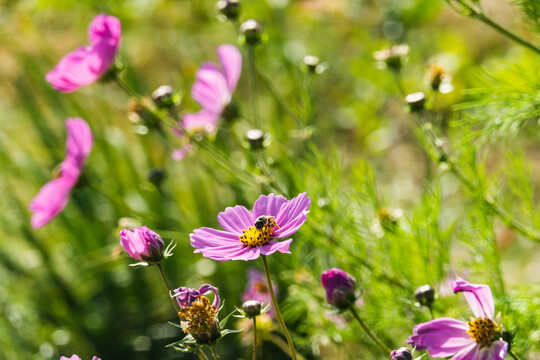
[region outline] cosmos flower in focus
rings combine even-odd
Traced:
[[[195,253],[201,253],[206,257],[221,261],[232,260],[255,260],[261,255],[269,255],[277,251],[284,253],[290,253],[289,248],[292,239],[281,241],[274,240],[288,237],[295,233],[307,219],[307,215],[311,200],[304,192],[289,201],[281,195],[261,195],[255,203],[251,212],[243,206],[227,207],[225,211],[218,214],[218,220],[224,231],[205,227],[194,230],[190,237],[192,246],[196,248]]]
[[[90,129],[88,125],[83,119],[77,118],[67,118],[66,125],[68,135],[66,143],[66,159],[59,165],[60,171],[60,175],[44,185],[30,203],[29,208],[33,213],[31,221],[32,226],[37,229],[45,225],[58,215],[65,207],[68,203],[71,190],[76,184],[93,145],[93,137]]]
[[[454,360],[502,360],[506,357],[508,349],[508,343],[502,340],[502,327],[494,321],[494,300],[489,286],[472,284],[458,277],[452,286],[454,293],[463,292],[475,317],[466,323],[452,318],[440,318],[416,325],[413,330],[413,334],[407,341],[411,346],[415,346],[417,350],[427,350],[432,357],[445,358],[450,357]]]
[[[65,93],[69,93],[75,91],[81,87],[91,84],[97,81],[101,76],[107,72],[113,63],[119,47],[121,39],[121,26],[120,22],[116,17],[104,14],[100,14],[93,19],[88,30],[90,45],[81,47],[63,57],[53,70],[46,75],[46,79],[52,86],[56,90]]]

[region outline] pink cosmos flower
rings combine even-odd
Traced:
[[[120,243],[132,258],[139,261],[146,261],[150,263],[159,263],[164,257],[164,242],[161,237],[146,226],[136,228],[132,231],[125,229],[121,230],[120,235]]]
[[[325,289],[328,303],[342,310],[346,309],[353,305],[357,298],[355,294],[356,282],[353,276],[338,268],[331,268],[322,273],[321,278],[321,282]]]
[[[244,291],[242,295],[242,301],[256,300],[262,303],[264,307],[268,305],[272,306],[272,302],[271,297],[264,273],[261,272],[253,268],[248,270],[248,282]],[[274,282],[272,282],[273,291],[277,299],[278,293],[278,289]],[[271,306],[267,313],[272,317],[274,316],[274,311]]]
[[[407,341],[410,345],[415,346],[419,350],[427,350],[432,357],[450,357],[454,360],[500,360],[505,359],[509,344],[501,339],[502,327],[494,322],[494,300],[489,286],[472,284],[458,277],[452,286],[454,293],[463,292],[476,318],[466,323],[452,318],[441,318],[416,325],[413,330],[413,334]]]
[[[288,237],[297,231],[306,220],[311,200],[304,192],[291,200],[279,195],[261,195],[255,203],[251,212],[241,205],[226,208],[224,212],[219,213],[218,220],[224,231],[205,227],[194,230],[190,237],[192,246],[196,248],[195,253],[201,253],[206,257],[221,261],[232,260],[255,260],[261,255],[269,255],[277,251],[284,253],[290,253],[289,248],[292,238],[280,242],[273,240]]]
[[[81,47],[63,57],[53,70],[46,75],[46,79],[52,86],[56,90],[65,93],[73,92],[81,87],[94,83],[109,69],[113,62],[120,44],[121,32],[121,25],[119,20],[113,16],[102,14],[95,17],[90,24],[88,31],[90,45]]]
[[[68,135],[66,143],[66,158],[60,165],[60,176],[45,184],[31,202],[29,206],[30,210],[34,213],[31,220],[32,226],[37,229],[45,225],[58,215],[65,207],[68,203],[71,190],[76,184],[93,144],[93,137],[90,129],[88,125],[83,119],[77,118],[67,118],[66,125]]]
[[[62,356],[61,355],[60,360],[82,360],[77,355],[73,355],[69,358],[65,357],[66,356]],[[101,360],[95,356],[91,359],[94,360]]]

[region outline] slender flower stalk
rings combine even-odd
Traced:
[[[251,96],[252,109],[253,113],[254,123],[256,128],[261,128],[261,124],[259,114],[258,112],[256,79],[255,74],[254,45],[248,45],[248,79]]]
[[[205,353],[203,352],[202,348],[198,347],[200,348],[197,348],[197,354],[199,358],[199,360],[209,360]]]
[[[252,359],[255,360],[257,359],[257,332],[256,321],[256,317],[253,317],[252,322],[253,320],[253,355]]]
[[[213,356],[213,357],[215,360],[219,360],[221,359],[218,353],[217,352],[217,351],[213,345],[210,345],[209,347]]]
[[[264,267],[268,288],[270,292],[271,297],[273,306],[275,310],[276,317],[285,336],[289,347],[291,358],[294,360],[296,360],[296,351],[291,337],[288,331],[284,322],[277,303],[272,286],[272,282],[267,264],[266,255],[261,255]]]
[[[388,354],[391,352],[391,349],[382,343],[382,342],[369,328],[363,321],[359,316],[357,312],[354,307],[350,307],[350,311],[366,333],[376,344],[383,353]]]
[[[178,315],[180,311],[179,305],[177,303],[173,298],[172,295],[171,297],[172,291],[170,285],[169,285],[165,275],[162,268],[161,264],[157,264],[157,267],[161,276],[162,279],[167,289],[168,295],[168,296],[170,299],[176,314]]]

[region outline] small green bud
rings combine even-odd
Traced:
[[[423,285],[416,289],[416,290],[414,294],[415,299],[422,305],[425,306],[431,306],[435,298],[435,292],[433,288],[429,285]]]
[[[262,27],[256,20],[250,19],[241,24],[240,28],[240,32],[243,36],[245,40],[246,44],[253,46],[261,43],[262,37]]]
[[[303,61],[309,71],[315,73],[318,65],[320,64],[320,61],[318,57],[310,55],[306,55],[303,59]]]
[[[155,168],[153,169],[152,169],[148,172],[147,177],[148,181],[155,185],[156,186],[160,186],[165,177],[165,173],[163,169]]]
[[[246,136],[252,150],[258,150],[263,148],[264,146],[265,134],[262,130],[258,129],[251,129],[247,131]]]
[[[245,302],[242,304],[242,310],[246,315],[249,318],[253,318],[260,315],[262,306],[261,302],[254,300],[250,300]]]
[[[217,8],[219,12],[223,15],[229,20],[235,20],[238,18],[240,11],[240,1],[238,0],[219,0],[216,5]]]
[[[389,358],[391,360],[412,360],[413,358],[412,353],[410,349],[406,347],[402,347],[401,349],[395,350],[392,351]]]
[[[168,85],[162,85],[155,90],[152,94],[152,100],[158,107],[162,108],[171,107],[176,105],[180,102],[180,98],[179,94],[175,93],[172,87]]]
[[[424,109],[426,98],[424,93],[422,92],[417,92],[409,94],[405,97],[406,104],[407,103],[408,104],[411,112],[416,112],[421,111]]]

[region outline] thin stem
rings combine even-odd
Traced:
[[[203,351],[202,348],[198,347],[197,348],[197,354],[200,360],[209,360],[206,355]]]
[[[383,352],[386,354],[390,354],[391,350],[390,348],[389,348],[381,342],[378,338],[361,319],[357,313],[354,307],[350,307],[350,310],[353,315],[359,323],[368,336],[374,341],[381,350]]]
[[[465,8],[469,12],[467,15],[473,18],[475,18],[494,29],[495,30],[513,41],[539,54],[540,54],[540,48],[532,44],[514,33],[503,27],[486,16],[484,14],[481,10],[474,8],[462,0],[457,0],[457,2]]]
[[[510,349],[508,352],[513,359],[516,360],[520,360],[519,357],[517,357]]]
[[[248,45],[248,79],[251,96],[252,107],[254,122],[256,128],[261,129],[261,125],[258,111],[257,96],[255,73],[254,45]]]
[[[396,84],[400,93],[403,98],[406,96],[406,92],[402,82],[401,73],[398,71],[394,71],[393,69],[392,73],[393,73],[395,78]]]
[[[256,321],[256,317],[253,317],[253,355],[252,359],[255,360],[257,359],[257,332]]]
[[[431,317],[432,320],[435,319],[431,303],[429,306],[428,304],[428,307]]]
[[[270,334],[270,341],[284,352],[286,353],[288,351],[288,347],[286,342],[280,337],[278,335]],[[301,354],[297,353],[296,355],[297,355],[298,360],[305,360],[305,359]]]
[[[212,353],[214,359],[216,360],[220,360],[220,357],[215,348],[214,345],[209,345],[209,347]]]
[[[180,311],[179,305],[176,303],[175,299],[171,296],[172,292],[164,273],[162,268],[161,264],[158,264],[156,265],[160,273],[162,279],[166,287],[168,292],[168,296],[170,299],[176,314],[178,315]]]
[[[290,351],[290,355],[293,360],[297,359],[296,355],[296,351],[293,344],[292,339],[288,331],[284,322],[277,303],[274,293],[271,279],[267,263],[266,257],[265,255],[261,255],[264,267],[268,287],[271,297],[272,301],[275,311],[277,319],[286,338]]]

